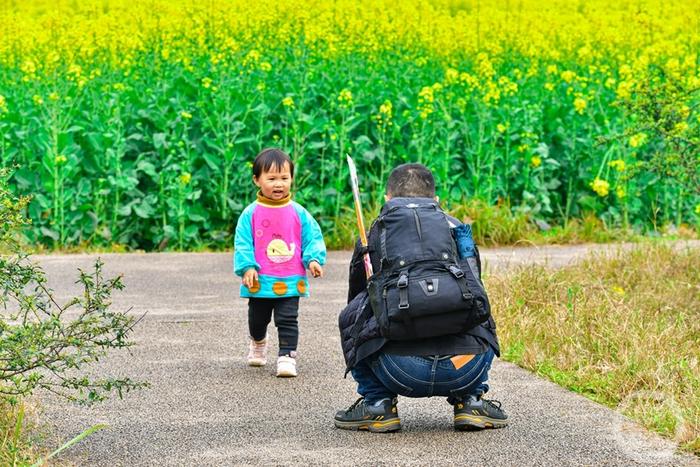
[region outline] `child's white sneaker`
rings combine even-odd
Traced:
[[[296,361],[294,357],[288,356],[279,356],[277,362],[277,377],[297,377]]]
[[[257,367],[266,365],[267,361],[266,357],[267,349],[267,337],[261,341],[255,341],[251,336],[249,344],[249,353],[247,359],[249,366],[253,366]]]

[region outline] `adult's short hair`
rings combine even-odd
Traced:
[[[294,174],[294,164],[289,155],[282,151],[276,148],[265,148],[256,157],[253,164],[253,174],[257,179],[264,172],[268,172],[273,167],[280,171],[286,162],[289,164],[290,174],[293,178]]]
[[[428,168],[421,164],[417,163],[407,163],[398,166],[392,170],[388,178],[386,190],[387,194],[392,197],[416,197],[435,198],[435,181],[432,173]]]

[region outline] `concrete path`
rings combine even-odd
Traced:
[[[496,361],[491,373],[489,398],[499,399],[510,416],[509,428],[472,433],[453,432],[451,407],[441,398],[399,400],[403,431],[387,435],[336,430],[331,419],[336,410],[349,406],[357,398],[352,378],[343,379],[343,362],[337,328],[337,315],[345,302],[348,252],[333,252],[330,256],[324,279],[312,281],[312,297],[302,301],[300,317],[299,378],[279,379],[274,376],[274,365],[256,369],[245,366],[247,347],[246,302],[237,296],[238,280],[232,276],[232,254],[152,254],[102,255],[108,274],[123,273],[127,288],[115,297],[114,306],[124,309],[134,306],[134,314],[149,312],[134,334],[138,345],[130,353],[120,353],[99,363],[99,372],[148,380],[152,387],[87,409],[44,396],[45,419],[56,427],[56,438],[66,440],[98,422],[110,425],[65,453],[61,459],[83,465],[409,465],[699,465],[698,458],[676,454],[674,444],[642,429],[619,414],[535,376],[511,364]],[[492,271],[517,263],[545,261],[558,266],[584,254],[590,246],[484,250],[483,255]],[[96,255],[39,256],[53,287],[65,297],[76,291],[76,267],[88,268]]]

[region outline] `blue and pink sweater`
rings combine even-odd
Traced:
[[[235,234],[234,273],[242,277],[248,268],[255,268],[259,275],[259,282],[251,289],[241,284],[240,291],[241,297],[274,298],[308,296],[309,286],[305,271],[313,260],[324,266],[326,259],[326,249],[321,230],[317,222],[305,208],[291,200],[291,195],[280,201],[273,201],[258,194],[257,200],[245,208],[238,220]]]

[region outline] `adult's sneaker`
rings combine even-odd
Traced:
[[[396,398],[391,399],[387,398],[383,399],[372,404],[368,404],[365,399],[361,397],[347,409],[338,411],[335,416],[335,427],[350,430],[367,430],[371,432],[391,432],[400,430],[401,426],[396,406],[397,402]]]
[[[277,377],[297,377],[296,358],[289,356],[285,355],[283,356],[279,356],[277,362]]]
[[[266,365],[267,361],[266,357],[267,349],[267,338],[260,341],[255,341],[251,336],[249,343],[249,352],[247,357],[248,365],[257,367]]]
[[[466,399],[454,405],[454,426],[456,430],[463,431],[481,430],[488,428],[499,428],[507,426],[508,415],[501,409],[501,402],[493,400],[487,400],[474,396],[468,396]]]

